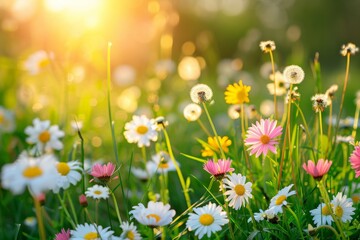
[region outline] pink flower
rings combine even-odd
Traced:
[[[70,238],[70,229],[69,229],[65,231],[65,229],[62,229],[60,233],[56,234],[55,239],[56,240],[69,240]]]
[[[94,177],[103,182],[108,182],[113,174],[115,170],[115,165],[109,162],[109,163],[102,165],[98,163],[93,166],[90,174]]]
[[[269,149],[272,153],[276,153],[276,149],[275,145],[279,142],[274,139],[282,134],[282,127],[280,126],[276,127],[277,121],[268,119],[261,119],[259,124],[257,120],[256,125],[252,124],[252,126],[248,129],[247,134],[245,141],[245,145],[250,146],[248,150],[251,150],[250,155],[256,154],[256,158],[261,154],[266,156]]]
[[[308,160],[307,166],[305,162],[303,165],[303,167],[307,173],[309,173],[313,178],[317,180],[321,180],[322,176],[326,174],[329,170],[331,165],[332,165],[332,161],[325,160],[325,162],[324,159],[319,159],[319,160],[315,166],[315,164],[312,160]]]
[[[231,162],[233,161],[229,160],[223,160],[221,159],[216,162],[214,160],[210,160],[205,163],[203,167],[204,169],[205,170],[211,174],[217,179],[222,179],[227,172],[230,172],[234,171],[234,168],[230,168]]]
[[[351,163],[352,168],[354,169],[356,174],[356,178],[358,178],[360,175],[360,146],[355,146],[355,148],[349,159]]]

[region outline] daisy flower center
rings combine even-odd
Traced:
[[[237,195],[241,196],[244,195],[245,191],[245,187],[243,185],[239,184],[235,186],[234,191],[235,191]]]
[[[95,189],[94,194],[99,195],[103,194],[102,193],[100,190],[96,190]]]
[[[135,237],[133,232],[132,231],[128,231],[126,234],[126,238],[130,239],[131,240],[135,239],[133,238]]]
[[[143,135],[148,132],[148,127],[143,125],[139,126],[138,126],[136,130],[137,132],[138,133],[142,135]]]
[[[331,213],[328,207],[325,205],[321,210],[322,215],[326,215],[325,216],[332,214]]]
[[[159,215],[155,214],[149,214],[145,217],[150,218],[154,218],[156,221],[156,223],[160,221],[161,217]]]
[[[45,143],[49,141],[51,136],[52,135],[48,132],[50,131],[44,130],[46,131],[41,132],[38,137],[39,141],[42,141],[40,142]]]
[[[343,215],[343,208],[341,206],[337,206],[335,210],[335,215],[339,217],[340,219]]]
[[[199,217],[199,221],[202,225],[207,226],[211,225],[214,221],[214,217],[210,214],[203,214]]]
[[[169,168],[169,164],[165,162],[164,163],[160,163],[158,167],[164,169],[168,169]]]
[[[57,169],[59,173],[63,176],[65,176],[70,172],[70,168],[68,164],[64,162],[61,162],[57,164]]]
[[[27,168],[23,171],[23,176],[29,178],[34,178],[42,175],[43,172],[42,169],[36,166],[31,166]]]
[[[278,197],[275,203],[277,205],[281,205],[287,198],[287,196],[286,195],[282,195]]]
[[[262,135],[260,138],[260,142],[264,144],[268,144],[270,141],[270,137],[267,135]]]
[[[89,239],[89,240],[93,239],[97,239],[98,237],[98,236],[97,232],[90,232],[84,235],[84,239]]]

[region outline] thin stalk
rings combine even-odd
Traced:
[[[78,224],[77,214],[76,214],[73,202],[69,194],[68,193],[68,192],[63,193],[67,196],[70,207],[71,210],[73,215],[75,224]]]
[[[207,109],[206,105],[203,101],[202,103],[203,107],[209,121],[211,127],[216,139],[217,143],[219,147],[220,152],[223,159],[226,159],[225,153],[224,153],[222,148],[221,145],[218,134],[217,133],[216,129],[213,123],[209,113]]]
[[[319,111],[319,121],[320,137],[320,151],[323,155],[324,153],[322,137],[323,135],[322,118],[322,111]]]
[[[175,159],[172,149],[170,139],[167,132],[165,128],[163,128],[163,131],[166,143],[170,158],[172,161],[176,169],[179,179],[181,185],[183,190],[184,195],[186,202],[188,208],[191,208],[191,201],[189,195],[188,190],[186,186],[184,178],[178,164]]]
[[[226,200],[225,189],[224,183],[221,180],[220,184],[222,184],[221,190],[222,188],[222,193],[224,200],[225,208],[227,215],[227,216],[229,220],[228,224],[229,228],[230,235],[232,240],[235,240],[235,238],[231,223],[230,218],[231,220],[230,215],[230,213],[228,203]]]
[[[80,139],[81,147],[81,162],[83,171],[82,172],[82,193],[85,193],[86,186],[85,185],[86,179],[85,181],[86,175],[84,168],[85,170],[85,158],[84,154],[85,156],[84,149],[84,140],[81,133],[80,129],[78,127],[78,131],[77,132]]]
[[[59,200],[63,210],[64,210],[65,216],[66,214],[67,219],[71,225],[75,230],[76,226],[76,225],[71,217],[71,216],[67,209],[63,200],[60,195],[61,194],[57,194]]]
[[[335,144],[336,143],[337,133],[339,126],[339,124],[342,112],[344,100],[345,95],[346,91],[347,84],[349,76],[350,58],[351,53],[347,53],[347,59],[346,68],[344,84],[342,94],[340,105],[339,113],[338,115],[335,129],[334,140],[333,144]]]
[[[322,225],[316,228],[317,231],[321,229],[322,228],[328,229],[332,231],[336,236],[336,239],[340,239],[340,236],[336,230],[332,227],[328,225]]]
[[[272,50],[269,51],[269,53],[271,62],[273,77],[274,75],[274,102],[275,114],[275,118],[276,120],[278,116],[277,101],[276,82],[275,71],[274,60]]]
[[[115,155],[115,159],[118,167],[120,164],[117,147],[117,143],[115,135],[114,123],[112,119],[111,102],[111,53],[111,49],[112,43],[108,41],[107,56],[107,103],[109,120],[111,132],[113,149]],[[123,197],[125,194],[122,179],[120,172],[121,171],[118,171],[118,176]],[[124,198],[124,204],[125,210],[128,214],[127,206],[127,202],[125,201],[125,197]]]
[[[353,139],[355,140],[357,130],[359,117],[360,110],[360,106],[357,104],[356,110],[355,112],[354,121],[352,135]]]
[[[245,138],[245,115],[244,108],[244,104],[241,104],[241,129],[242,133],[241,131],[241,136],[244,141]]]
[[[256,220],[255,220],[253,212],[250,206],[250,204],[247,204],[246,206],[250,214],[252,221],[253,228],[255,231],[256,227]]]
[[[201,128],[205,133],[207,136],[211,137],[211,134],[210,133],[204,125],[202,121],[201,122],[200,118],[198,118],[197,121]]]
[[[301,238],[304,239],[305,239],[302,231],[303,231],[301,227],[301,225],[297,216],[292,210],[290,207],[287,207],[287,209],[293,216],[296,221],[297,226],[299,231],[301,235]]]
[[[121,226],[122,222],[118,206],[116,198],[113,192],[111,190],[111,195],[114,203],[115,209],[117,216],[117,217],[119,221],[119,222]]]
[[[331,136],[332,120],[333,109],[333,105],[332,103],[329,107],[329,118],[328,123],[329,121],[328,128],[327,136],[328,138],[328,142],[326,151],[325,156],[327,156],[329,149],[329,148],[331,144]]]
[[[36,213],[38,224],[39,235],[41,240],[46,240],[46,234],[44,226],[43,218],[41,212],[41,208],[39,200],[35,197],[33,198],[35,207]]]

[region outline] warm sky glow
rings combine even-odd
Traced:
[[[97,9],[99,6],[101,2],[98,0],[46,0],[46,7],[51,11],[57,12],[62,11],[67,11],[81,13],[90,12]]]

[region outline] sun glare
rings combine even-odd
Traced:
[[[97,9],[100,5],[100,0],[75,0],[77,1],[71,0],[45,0],[45,4],[48,10],[55,12],[67,11],[71,12],[82,13],[90,12]]]

